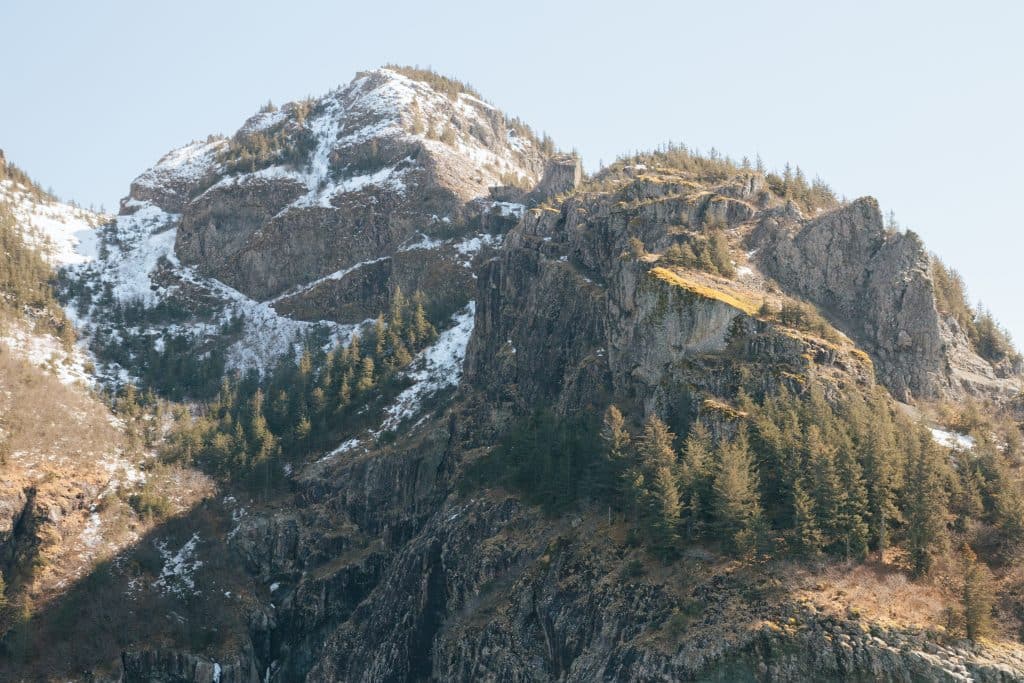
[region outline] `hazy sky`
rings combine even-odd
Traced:
[[[137,2],[0,0],[4,64],[0,87],[0,149],[61,197],[113,209],[132,178],[171,148],[213,132],[231,133],[268,98],[278,103],[326,91],[351,79],[355,71],[389,62],[425,65],[473,84],[490,101],[552,135],[560,147],[577,149],[591,168],[622,153],[672,140],[737,156],[760,154],[769,168],[798,163],[809,176],[819,175],[846,197],[872,194],[905,225],[920,233],[930,248],[965,275],[972,299],[984,301],[1020,341],[1024,341],[1024,225],[1018,207],[1024,185],[1024,2],[563,2],[278,2]]]

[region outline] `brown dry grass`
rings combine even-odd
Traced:
[[[794,599],[812,604],[819,610],[840,615],[855,613],[865,620],[886,628],[937,628],[945,623],[945,609],[951,597],[935,583],[926,581],[911,581],[907,575],[892,564],[869,562],[857,565],[833,564],[816,571],[796,564],[786,567],[785,575],[789,576]]]
[[[199,500],[214,493],[213,481],[197,471],[176,467],[154,467],[155,460],[142,453],[127,453],[123,426],[97,396],[80,386],[64,385],[55,376],[20,359],[0,344],[0,424],[5,442],[6,461],[0,465],[0,496],[16,498],[19,493],[34,488],[36,513],[48,519],[36,529],[40,544],[35,548],[31,567],[22,567],[8,578],[23,599],[27,596],[38,606],[59,597],[67,587],[152,528],[158,520],[140,518],[126,502],[143,476],[168,499],[170,515],[183,514]]]

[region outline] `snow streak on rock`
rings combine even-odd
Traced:
[[[196,532],[177,552],[169,550],[167,541],[158,541],[154,544],[164,561],[163,567],[159,577],[152,585],[166,593],[175,593],[180,595],[186,592],[192,592],[196,589],[193,573],[202,566],[203,562],[196,557],[196,548],[199,542],[199,536]]]
[[[404,390],[388,408],[381,429],[385,431],[395,429],[403,422],[418,415],[423,408],[425,401],[445,388],[457,386],[461,378],[467,345],[473,330],[475,318],[475,302],[470,302],[464,309],[453,317],[455,325],[442,333],[434,344],[418,354],[404,375],[413,381],[412,385]]]

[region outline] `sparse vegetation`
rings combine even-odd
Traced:
[[[166,495],[156,489],[147,482],[140,487],[136,492],[129,494],[128,502],[131,507],[141,518],[149,520],[159,520],[165,517],[171,510],[171,505]]]
[[[792,201],[804,210],[810,213],[839,206],[839,201],[829,186],[818,177],[809,182],[800,167],[792,168],[788,163],[781,174],[767,172],[759,159],[753,164],[746,158],[738,162],[722,154],[713,148],[705,154],[684,145],[670,142],[660,149],[621,157],[597,175],[590,185],[599,187],[616,178],[622,178],[628,169],[666,169],[681,172],[691,179],[703,183],[717,183],[742,174],[755,174],[763,177],[771,193],[778,198]]]
[[[239,173],[252,172],[275,165],[287,165],[297,168],[306,163],[315,144],[315,137],[305,124],[315,104],[311,98],[285,105],[282,110],[284,117],[274,125],[255,131],[240,131],[228,140],[228,144],[218,152],[217,161],[223,165],[228,173]],[[275,111],[271,102],[259,110],[265,114]]]
[[[482,100],[482,95],[469,84],[444,76],[429,68],[421,68],[417,66],[405,66],[394,64],[386,64],[384,68],[397,72],[411,79],[424,82],[431,86],[434,90],[445,95],[451,99],[455,99],[461,94],[466,94]],[[357,77],[364,75],[366,73],[359,73]]]
[[[254,492],[268,495],[283,483],[283,464],[298,456],[335,444],[342,433],[373,416],[362,410],[388,392],[395,393],[395,373],[411,361],[414,353],[436,339],[436,330],[427,318],[425,297],[417,292],[410,301],[398,288],[392,293],[389,313],[379,315],[371,331],[365,337],[355,336],[349,344],[324,353],[321,339],[308,339],[300,358],[284,357],[262,380],[254,371],[247,375],[224,378],[215,397],[192,413],[180,408],[163,450],[164,461],[195,464],[216,477],[249,486]]]
[[[783,302],[778,312],[765,301],[758,313],[764,318],[777,321],[781,325],[805,332],[834,343],[840,343],[842,338],[835,329],[818,311],[814,306],[800,302],[790,300]]]
[[[966,333],[977,353],[990,362],[996,363],[1006,360],[1017,363],[1021,358],[1020,354],[1015,348],[1008,332],[998,324],[990,313],[980,305],[976,310],[968,303],[965,286],[962,278],[958,272],[948,267],[938,257],[932,257],[932,276],[937,307],[941,313],[951,316]]]
[[[688,235],[686,241],[681,244],[677,242],[669,246],[662,255],[662,259],[672,265],[685,268],[697,269],[730,278],[734,277],[736,273],[731,256],[728,240],[723,231],[719,229],[713,229],[707,237],[699,234]]]
[[[0,311],[5,311],[7,316],[20,318],[27,314],[37,327],[60,338],[68,344],[74,341],[74,331],[53,293],[54,273],[39,251],[27,242],[9,206],[0,201],[0,250],[5,256],[0,262]]]
[[[679,274],[663,267],[655,267],[649,272],[657,279],[707,299],[717,300],[727,304],[750,315],[754,315],[759,309],[757,305],[743,294],[739,292],[728,291],[724,288],[712,288],[686,278]]]

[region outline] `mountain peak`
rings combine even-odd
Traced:
[[[306,187],[305,196],[296,201],[295,207],[330,206],[336,195],[383,182],[401,190],[406,168],[417,165],[433,170],[433,179],[466,201],[487,195],[490,187],[515,184],[531,189],[541,178],[544,157],[554,151],[550,140],[540,140],[528,126],[490,106],[469,86],[426,70],[408,67],[387,66],[360,73],[348,84],[317,98],[307,98],[277,107],[269,103],[248,119],[230,138],[214,136],[174,149],[134,181],[124,210],[133,211],[132,200],[152,202],[164,209],[179,214],[187,203],[215,185],[240,184],[271,178],[290,179]],[[389,165],[392,173],[379,173]]]

